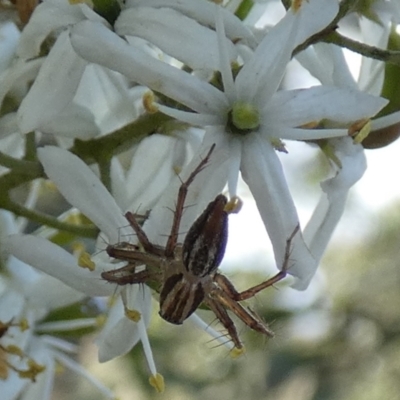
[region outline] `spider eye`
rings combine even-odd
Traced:
[[[228,199],[223,195],[219,195],[211,202],[210,202],[205,210],[192,225],[185,239],[183,246],[183,262],[187,271],[196,276],[202,277],[212,273],[216,270],[223,258],[227,241],[228,213],[224,210]]]

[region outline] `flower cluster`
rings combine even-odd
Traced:
[[[46,0],[38,5],[23,28],[16,23],[22,11],[1,25],[0,101],[2,105],[0,120],[1,208],[23,218],[23,224],[2,234],[2,257],[11,275],[0,291],[1,318],[0,340],[12,338],[16,345],[2,344],[0,348],[6,355],[2,369],[11,371],[11,375],[1,374],[0,391],[12,400],[28,389],[21,373],[26,370],[41,399],[49,398],[55,360],[73,365],[63,353],[67,345],[44,335],[44,331],[98,326],[94,320],[41,323],[52,310],[89,297],[97,300],[108,317],[96,340],[102,363],[128,352],[141,341],[151,374],[150,384],[163,391],[163,379],[156,369],[147,333],[151,312],[152,289],[145,285],[114,286],[101,278],[101,273],[127,264],[92,249],[129,240],[134,244],[133,231],[123,216],[126,211],[149,213],[142,226],[150,242],[164,247],[173,221],[178,188],[215,144],[209,164],[190,185],[179,231],[178,243],[210,201],[226,187],[230,198],[236,198],[240,175],[250,189],[270,239],[278,270],[286,263],[288,239],[292,236],[288,271],[297,290],[307,290],[333,232],[342,215],[350,188],[361,178],[367,168],[362,141],[372,131],[400,122],[399,111],[370,121],[388,102],[381,96],[384,63],[364,57],[358,82],[352,77],[341,48],[332,43],[340,19],[347,14],[360,18],[365,46],[386,49],[390,30],[399,21],[400,12],[394,1],[376,1],[369,7],[370,19],[354,13],[345,0],[296,0],[286,9],[272,1],[283,17],[260,29],[266,4],[256,4],[247,15],[207,0],[128,0],[123,3],[110,1],[110,8],[104,9],[98,3]],[[278,153],[288,153],[284,140],[303,141],[320,147],[330,162],[331,176],[321,184],[321,198],[306,227],[300,227],[298,215]],[[53,217],[38,211],[45,176],[53,183],[72,209]],[[301,89],[285,89],[282,83],[289,63],[295,58],[320,84]],[[194,314],[189,318],[232,350],[221,335]],[[26,235],[26,219],[51,227]],[[13,200],[13,189],[30,182],[22,201]],[[10,349],[18,347],[25,365]],[[21,325],[26,319],[29,330],[22,332]],[[109,297],[114,299],[110,308],[105,306]],[[81,239],[92,238],[92,247]],[[79,246],[70,246],[78,238]]]

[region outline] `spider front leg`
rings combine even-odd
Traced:
[[[267,280],[242,292],[238,292],[228,278],[221,274],[216,274],[214,280],[233,300],[237,301],[241,301],[246,300],[253,297],[258,293],[268,287],[273,285],[281,280],[286,277],[289,266],[290,254],[291,248],[291,244],[294,237],[300,229],[298,224],[286,242],[284,258],[283,264],[280,272],[279,272],[274,276]]]
[[[177,202],[170,234],[165,248],[165,257],[172,257],[177,244],[178,237],[179,233],[179,229],[183,212],[185,202],[189,186],[193,181],[197,174],[199,174],[208,162],[211,155],[215,148],[215,144],[213,144],[205,157],[198,165],[189,176],[186,181],[182,182],[178,192]]]
[[[105,271],[101,273],[101,277],[105,280],[112,283],[116,283],[119,285],[123,285],[141,283],[146,283],[149,281],[155,281],[159,280],[158,275],[160,275],[155,272],[147,269],[137,272],[136,271],[138,264],[134,263],[131,263],[119,269],[109,271]],[[139,265],[142,265],[141,262]]]
[[[154,254],[157,255],[162,256],[164,255],[164,251],[162,248],[151,243],[146,234],[142,228],[137,221],[136,217],[133,213],[128,211],[125,215],[125,217],[128,221],[135,232],[137,236],[139,242],[143,247],[146,253]]]

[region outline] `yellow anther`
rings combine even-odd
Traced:
[[[139,311],[135,310],[130,310],[126,308],[125,309],[125,313],[126,317],[134,322],[139,322],[141,318],[141,314]]]
[[[36,380],[37,375],[44,371],[46,368],[45,366],[37,363],[32,359],[31,359],[29,360],[28,361],[28,367],[30,367],[26,370],[18,370],[18,374],[21,378],[25,378],[29,379],[33,382],[37,381]]]
[[[239,348],[235,347],[230,351],[230,355],[232,359],[235,359],[243,355],[246,351],[244,347]]]
[[[101,314],[96,317],[96,325],[99,327],[103,327],[106,321],[106,319],[107,319],[105,314]]]
[[[24,318],[20,321],[19,326],[20,330],[23,332],[29,329],[29,324],[27,320],[27,319]]]
[[[148,113],[152,114],[158,112],[158,108],[156,103],[154,93],[151,91],[147,91],[143,96],[142,100],[143,106]]]
[[[16,355],[22,358],[24,354],[23,350],[19,347],[15,345],[9,345],[4,348],[4,350],[8,353],[14,355]]]
[[[149,378],[149,382],[151,386],[155,388],[158,393],[162,393],[165,389],[164,379],[162,375],[158,373],[155,374],[157,375],[153,375]]]
[[[91,260],[90,255],[86,252],[82,252],[78,259],[78,264],[80,267],[89,269],[91,271],[95,270],[95,263]]]
[[[273,138],[270,140],[272,147],[273,145],[274,149],[280,152],[287,153],[287,151],[284,142],[278,138]]]
[[[302,6],[303,0],[292,0],[292,6],[291,6],[294,12],[297,12],[301,7]],[[309,0],[305,0],[307,1]]]
[[[72,246],[72,250],[75,254],[79,254],[85,251],[86,247],[85,246],[82,242],[76,241],[72,243],[71,248]]]
[[[312,129],[316,128],[320,125],[320,121],[310,121],[306,123],[299,126],[299,128],[306,129]]]
[[[239,213],[243,205],[243,201],[237,196],[233,196],[224,207],[224,211],[228,213],[228,214],[235,213]]]
[[[9,367],[6,361],[1,359],[0,360],[0,378],[1,380],[5,380],[8,378],[9,372]]]
[[[64,220],[64,222],[70,223],[71,224],[78,225],[82,224],[83,216],[81,213],[76,211],[77,212],[72,212],[68,214]]]

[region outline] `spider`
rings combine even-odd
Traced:
[[[287,272],[292,239],[299,229],[298,225],[287,240],[283,264],[280,272],[263,282],[242,292],[238,292],[226,276],[218,272],[218,267],[224,255],[227,239],[228,214],[235,211],[224,195],[220,194],[211,202],[190,228],[182,244],[178,243],[178,234],[189,186],[206,165],[215,147],[213,144],[206,156],[198,165],[185,181],[181,183],[178,193],[171,230],[165,248],[151,243],[138,221],[138,216],[130,212],[126,212],[125,216],[137,236],[140,246],[124,242],[108,245],[106,251],[110,257],[128,262],[125,267],[101,273],[103,279],[120,285],[146,283],[159,292],[160,316],[167,321],[174,324],[181,324],[198,308],[203,305],[213,311],[217,318],[225,328],[235,347],[239,351],[243,350],[243,346],[234,323],[227,311],[232,312],[250,328],[272,338],[274,334],[255,312],[239,303],[254,296],[259,292],[284,278]],[[137,267],[145,264],[145,268],[137,272]]]

